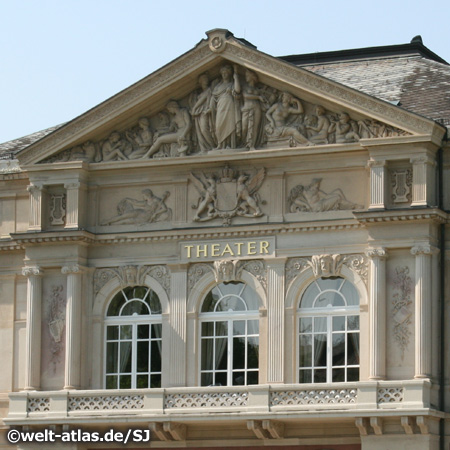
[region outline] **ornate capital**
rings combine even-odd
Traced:
[[[423,254],[426,255],[431,255],[437,251],[438,250],[428,244],[421,244],[411,248],[411,254],[415,256]]]
[[[376,247],[378,248],[371,248],[366,251],[366,255],[370,258],[374,259],[375,258],[387,258],[388,254],[385,248],[381,247]]]
[[[79,182],[74,182],[72,183],[65,183],[64,186],[66,190],[77,189],[79,189],[81,185],[81,183]]]
[[[414,165],[430,164],[434,165],[435,163],[435,161],[434,161],[427,156],[421,155],[423,156],[419,156],[413,157],[410,159],[410,163]]]
[[[79,264],[74,264],[70,265],[64,266],[61,268],[61,272],[64,274],[72,274],[81,273],[81,268],[77,265]]]
[[[43,269],[38,266],[26,266],[22,268],[22,274],[27,277],[34,276],[39,276],[43,275]]]
[[[372,159],[368,161],[367,166],[370,168],[374,168],[385,167],[386,165],[386,160],[372,160]]]
[[[42,191],[44,188],[43,184],[29,184],[31,185],[27,186],[27,191],[31,193],[35,192],[36,191]]]

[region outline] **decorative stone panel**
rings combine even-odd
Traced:
[[[326,389],[304,390],[272,391],[270,394],[270,406],[307,405],[334,404],[345,404],[356,403],[357,399],[357,389],[347,388],[349,389]]]
[[[68,407],[69,412],[72,411],[83,411],[106,410],[125,410],[142,409],[144,406],[144,395],[108,395],[106,396],[93,396],[85,397],[69,396]]]
[[[246,407],[248,404],[248,392],[214,392],[212,393],[192,393],[170,394],[166,395],[164,405],[165,409],[176,408],[202,408],[239,407]]]

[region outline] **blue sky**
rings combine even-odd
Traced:
[[[298,0],[270,1],[230,0],[226,1],[79,0],[0,0],[0,50],[1,54],[0,87],[0,142],[11,140],[72,119],[169,62],[196,45],[205,35],[205,31],[215,28],[227,28],[238,37],[245,37],[262,51],[275,56],[405,43],[420,33],[426,46],[450,63],[450,1],[444,0],[423,2],[415,0],[380,1],[308,1]]]

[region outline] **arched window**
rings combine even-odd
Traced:
[[[359,381],[359,297],[356,289],[350,281],[337,277],[335,278],[321,278],[316,280],[307,288],[302,297],[298,310],[299,376],[299,383],[346,382]]]
[[[161,341],[162,327],[161,304],[157,294],[149,288],[144,286],[127,287],[116,294],[109,304],[105,320],[106,330],[105,387],[109,389],[117,389],[161,387]]]
[[[218,385],[226,386],[258,384],[259,358],[259,300],[257,294],[248,286],[240,282],[231,282],[218,284],[208,293],[203,302],[200,315],[201,335],[201,386]]]

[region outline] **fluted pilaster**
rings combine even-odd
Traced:
[[[43,185],[37,184],[32,184],[27,187],[27,190],[30,194],[30,206],[29,225],[28,230],[33,231],[42,231],[42,217],[44,188]]]
[[[386,172],[386,161],[382,160],[368,160],[368,166],[370,169],[370,200],[369,209],[380,209],[385,208],[385,188],[386,180],[385,182]]]
[[[64,185],[67,194],[66,205],[66,221],[65,228],[77,228],[79,227],[80,197],[80,187],[81,185],[78,181],[73,183],[68,183]]]

